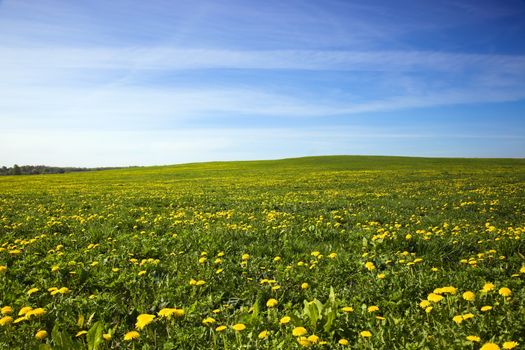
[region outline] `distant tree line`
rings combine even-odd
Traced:
[[[121,167],[105,167],[89,168],[67,167],[53,167],[41,165],[26,165],[20,166],[16,164],[12,167],[8,167],[4,166],[0,167],[0,175],[27,175],[50,174],[57,174],[73,172],[79,172],[92,171],[103,170],[118,169]]]

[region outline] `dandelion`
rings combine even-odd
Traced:
[[[495,285],[492,283],[485,283],[481,290],[482,292],[487,293],[494,290],[495,289]]]
[[[140,330],[142,329],[149,324],[155,319],[155,315],[147,314],[140,314],[137,318],[136,325],[135,323],[136,328]]]
[[[292,335],[296,337],[298,337],[303,336],[307,334],[307,330],[303,327],[297,327],[292,330]]]
[[[223,325],[216,327],[216,329],[214,329],[218,332],[221,332],[227,329],[227,327]]]
[[[112,335],[109,333],[104,333],[103,335],[103,339],[106,341],[108,341],[112,339]]]
[[[374,305],[370,306],[367,309],[368,312],[371,313],[375,312],[379,310],[379,307]]]
[[[420,307],[424,309],[430,306],[431,303],[427,300],[422,300],[419,304]]]
[[[292,319],[288,316],[285,316],[280,319],[280,324],[283,325],[284,325],[290,322],[291,320]]]
[[[28,312],[32,310],[33,308],[29,306],[26,306],[21,308],[18,314],[18,316],[25,316]]]
[[[471,301],[475,300],[475,293],[474,293],[470,291],[465,291],[467,292],[464,292],[462,296],[464,300],[469,301]]]
[[[250,259],[250,255],[248,254],[243,254],[242,256],[242,260],[245,261],[249,260]]]
[[[473,342],[480,342],[481,340],[479,336],[470,335],[466,337],[467,340]]]
[[[309,288],[309,284],[305,282],[306,283],[302,283],[301,286],[302,289],[308,289]]]
[[[312,344],[308,339],[307,337],[298,337],[297,340],[298,344],[302,346],[303,347],[310,347]]]
[[[278,303],[277,299],[271,298],[267,301],[266,305],[268,308],[272,308],[276,306]]]
[[[430,293],[427,298],[430,301],[436,303],[440,302],[444,297],[438,294],[432,293]]]
[[[32,288],[27,291],[27,295],[29,296],[39,291],[39,289],[37,288]]]
[[[5,273],[3,272],[7,271],[7,266],[3,265],[0,265],[0,273]]]
[[[500,350],[500,348],[497,344],[493,343],[486,343],[479,349],[482,350]]]
[[[329,254],[328,257],[328,258],[333,259],[335,259],[337,257],[337,253],[333,252]],[[525,267],[524,268],[525,270]]]
[[[504,342],[502,348],[505,349],[513,349],[519,345],[519,343],[515,341],[506,341],[508,342]]]
[[[307,338],[311,343],[315,344],[319,342],[319,337],[316,335],[311,335]]]
[[[0,326],[5,326],[13,322],[13,318],[10,316],[5,316],[1,318],[0,319]]]
[[[480,310],[483,312],[489,311],[493,309],[493,307],[491,306],[482,306]]]
[[[364,331],[362,331],[358,334],[362,337],[363,337],[367,338],[372,336],[371,332],[366,330]]]
[[[127,332],[124,336],[124,340],[127,341],[131,341],[139,338],[140,337],[140,333],[136,331],[129,331],[131,332]]]
[[[43,308],[37,308],[35,309],[29,310],[25,315],[26,318],[29,319],[34,316],[37,317],[43,316],[45,313],[45,309]]]
[[[203,280],[198,280],[195,285],[197,286],[201,286],[205,284],[206,282]]]
[[[0,309],[0,313],[3,315],[8,315],[13,313],[13,308],[10,306],[5,306]]]
[[[349,345],[349,341],[348,340],[343,338],[344,339],[340,339],[338,342],[338,344],[342,345],[344,346]]]
[[[215,319],[211,317],[208,317],[206,318],[201,322],[205,325],[209,325],[215,323],[216,321]]]
[[[246,329],[246,325],[242,323],[239,323],[232,326],[232,327],[235,331],[239,332],[244,330]]]
[[[430,306],[426,308],[425,307],[425,311],[427,314],[431,312],[433,308],[434,307]]]
[[[38,340],[41,340],[47,337],[48,335],[47,331],[45,330],[40,330],[35,334],[35,338]]]
[[[380,279],[384,279],[385,278],[385,274],[383,273],[381,273],[377,275],[377,278]]]
[[[376,269],[376,268],[373,262],[367,262],[366,261],[365,266],[369,271],[372,271]]]
[[[509,297],[512,293],[512,292],[509,288],[505,287],[501,287],[503,288],[500,288],[498,292],[501,296],[505,297]]]
[[[264,330],[260,332],[258,336],[259,339],[266,339],[269,335],[269,331],[265,330]]]
[[[457,324],[459,325],[460,324],[463,322],[463,316],[459,315],[455,315],[457,316],[454,316],[452,320]]]
[[[347,306],[346,306],[342,308],[342,311],[347,313],[352,312],[354,311],[353,307]]]

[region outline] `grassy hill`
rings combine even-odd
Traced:
[[[523,317],[525,310],[525,159],[456,159],[352,156],[326,156],[264,161],[200,163],[52,175],[0,177],[0,302],[0,348],[36,348],[45,344],[55,349],[75,349],[100,340],[100,348],[189,349],[291,349],[305,347],[371,349],[476,349],[484,343],[525,343]],[[38,330],[45,330],[48,335],[36,340]]]

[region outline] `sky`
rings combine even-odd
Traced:
[[[146,1],[102,0],[0,0],[0,165],[107,166],[152,165],[221,160],[270,159],[302,156],[342,154],[447,157],[525,157],[525,1],[512,0],[443,0],[437,1],[311,0],[150,0]]]

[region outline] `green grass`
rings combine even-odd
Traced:
[[[524,305],[525,159],[463,159],[349,156],[328,156],[265,161],[200,163],[52,175],[0,177],[0,267],[0,307],[11,306],[15,312],[0,322],[0,348],[21,349],[50,346],[54,349],[85,348],[204,349],[293,349],[308,345],[313,348],[396,349],[477,349],[487,342],[504,343],[512,340],[525,345]],[[437,287],[454,286],[458,293],[447,296],[426,311],[420,305]],[[156,314],[154,321],[139,331],[141,338],[126,342],[123,335],[135,329],[138,314]],[[13,323],[22,307],[45,308],[45,314]],[[183,308],[185,316],[166,320],[157,315],[162,308]],[[293,328],[300,326],[319,337],[318,343],[292,335]],[[461,298],[464,291],[476,292],[473,302]],[[475,315],[457,324],[452,317],[466,314]],[[278,306],[269,309],[265,304],[270,297],[278,300]],[[37,330],[47,330],[48,336],[40,340],[34,338]],[[497,294],[505,286],[513,292],[510,298]],[[70,289],[66,294],[48,292],[51,287]],[[479,291],[489,281],[496,289],[485,293]],[[247,327],[238,333],[230,327],[239,322]],[[290,315],[291,322],[281,326],[279,319]],[[209,326],[201,322],[211,316],[217,321]],[[190,285],[191,279],[206,281],[202,286]],[[469,335],[480,336],[480,343],[467,340]],[[257,335],[268,329],[269,337],[261,340]],[[366,311],[371,304],[380,307],[375,313]],[[372,337],[359,336],[364,330],[371,331]],[[493,306],[491,311],[481,312],[481,306]],[[228,327],[222,332],[214,330],[220,324]],[[376,269],[367,270],[366,263],[371,261]],[[341,310],[345,306],[354,308],[351,313]],[[90,333],[75,336],[82,329]],[[29,289],[40,289],[28,296]],[[344,338],[349,345],[338,344]]]

